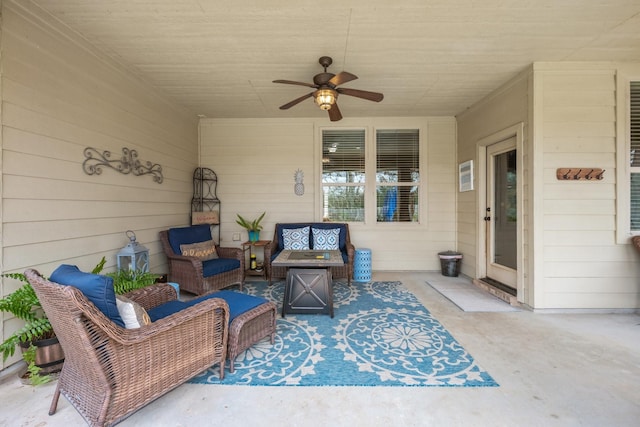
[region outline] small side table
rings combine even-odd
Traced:
[[[250,269],[249,264],[246,264],[245,275],[252,276],[262,276],[266,281],[266,269],[264,265],[264,248],[272,242],[269,240],[259,240],[254,242],[248,241],[242,243],[242,247],[244,252],[249,252],[249,263],[253,253],[254,255],[255,248],[262,248],[262,271],[254,270]]]

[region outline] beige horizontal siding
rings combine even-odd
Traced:
[[[218,194],[222,202],[221,226],[223,243],[236,246],[240,243],[232,241],[233,233],[241,233],[242,239],[246,239],[246,233],[235,222],[236,213],[253,219],[265,210],[263,238],[272,239],[275,223],[320,220],[321,208],[318,200],[320,163],[319,145],[316,140],[322,127],[331,126],[326,120],[306,119],[276,120],[238,120],[206,119],[201,121],[202,166],[212,168],[219,176]],[[372,268],[376,270],[439,270],[438,251],[453,249],[455,245],[455,190],[457,171],[455,164],[455,122],[453,118],[422,118],[406,119],[380,118],[376,119],[347,119],[332,126],[365,127],[371,136],[376,127],[419,128],[423,130],[424,149],[421,153],[423,197],[422,206],[424,223],[416,224],[396,224],[354,223],[350,227],[352,241],[358,247],[365,247],[372,250]],[[295,196],[293,173],[300,168],[304,174],[305,195]]]
[[[541,308],[633,308],[637,299],[637,255],[629,245],[616,244],[616,101],[615,69],[590,72],[586,66],[584,70],[558,70],[541,72],[542,86],[542,143],[544,168],[540,169],[543,175],[544,227],[544,241],[543,278],[539,281],[543,292]],[[556,168],[601,168],[605,170],[603,180],[581,181],[566,181],[556,179]]]
[[[127,244],[126,229],[135,230],[139,242],[150,249],[152,272],[167,272],[167,265],[158,240],[158,232],[170,226],[188,223],[192,188],[191,175],[197,164],[198,144],[198,128],[196,115],[182,109],[117,63],[101,54],[79,37],[36,9],[25,9],[19,4],[4,2],[2,6],[2,195],[1,248],[2,272],[19,272],[33,266],[47,276],[61,263],[74,264],[85,270],[93,268],[103,256],[107,259],[106,271],[115,269],[116,253]],[[158,185],[150,176],[125,175],[104,167],[101,175],[86,175],[82,167],[85,147],[94,147],[98,152],[110,151],[114,159],[121,158],[123,146],[136,151],[144,165],[148,161],[162,166],[164,182]],[[20,326],[20,322],[3,315],[0,339]],[[0,294],[5,295],[18,285],[13,281],[4,278]]]

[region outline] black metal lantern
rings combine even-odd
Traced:
[[[132,270],[142,272],[149,272],[149,250],[145,247],[137,242],[135,233],[131,230],[127,230],[126,234],[130,241],[126,246],[119,251],[117,255],[117,266],[118,270]]]

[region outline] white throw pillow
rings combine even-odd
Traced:
[[[309,226],[293,229],[282,228],[283,243],[284,250],[309,250]]]
[[[144,308],[135,302],[121,295],[116,295],[116,303],[119,313],[125,324],[125,329],[134,329],[151,323],[149,316]]]
[[[314,250],[339,250],[339,238],[340,230],[339,228],[333,229],[324,229],[312,228],[313,238],[313,246]]]

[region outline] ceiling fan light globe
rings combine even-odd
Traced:
[[[315,102],[321,109],[326,111],[330,109],[336,102],[337,92],[333,90],[329,89],[320,89],[314,93]]]

